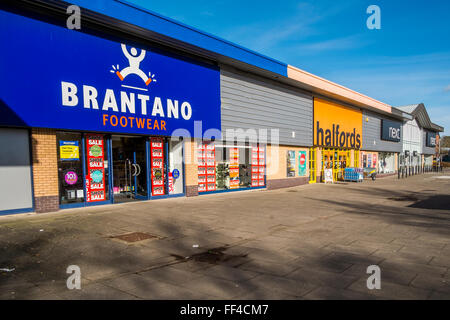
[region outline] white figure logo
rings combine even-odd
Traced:
[[[133,74],[137,75],[144,81],[147,86],[153,81],[157,82],[154,78],[155,75],[152,75],[149,71],[149,77],[140,69],[140,64],[145,57],[146,51],[142,49],[139,55],[137,49],[132,47],[129,53],[125,44],[121,44],[122,50],[129,63],[129,66],[119,71],[119,66],[112,66],[114,70],[111,70],[112,73],[116,73],[116,74],[122,82],[128,75]]]

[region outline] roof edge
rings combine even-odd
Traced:
[[[337,95],[355,102],[359,105],[364,105],[378,110],[383,112],[392,113],[392,107],[387,104],[370,97],[348,88],[333,82],[300,69],[291,65],[288,65],[288,78],[307,84],[334,95]]]

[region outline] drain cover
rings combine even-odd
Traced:
[[[118,239],[127,242],[135,242],[142,241],[147,239],[158,238],[157,236],[146,233],[138,232],[135,232],[131,233],[121,235],[113,236],[112,236],[109,238]]]

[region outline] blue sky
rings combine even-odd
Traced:
[[[427,108],[432,121],[446,127],[445,135],[450,135],[450,26],[448,18],[450,11],[450,1],[436,0],[411,1],[350,0],[340,1],[332,0],[298,1],[235,0],[219,1],[210,0],[176,1],[128,0],[143,7],[192,26],[343,85],[394,106],[423,102]],[[369,16],[366,12],[367,6],[377,4],[381,10],[381,30],[369,30],[366,26],[366,21]]]

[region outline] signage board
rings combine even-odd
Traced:
[[[0,37],[6,49],[0,52],[0,69],[5,76],[0,78],[0,125],[30,127],[155,135],[201,137],[207,129],[221,129],[220,114],[220,73],[218,67],[202,63],[151,47],[113,41],[80,31],[74,30],[0,10]]]
[[[78,176],[76,172],[72,170],[68,170],[70,171],[65,172],[64,176],[64,180],[67,185],[72,185],[76,184],[78,180]]]
[[[86,172],[86,202],[93,202],[102,201],[106,200],[105,187],[104,149],[104,140],[103,135],[91,134],[86,136],[86,151],[87,157]]]
[[[151,176],[152,196],[159,196],[165,194],[165,175],[164,177],[165,172],[164,167],[165,169],[164,148],[164,143],[162,138],[152,138],[150,146],[151,154]]]
[[[299,151],[298,156],[299,163],[298,174],[300,176],[306,176],[306,167],[307,163],[306,158],[306,151]]]
[[[399,122],[389,120],[385,119],[382,119],[381,124],[381,140],[396,142],[400,142],[401,140],[401,123]]]
[[[325,183],[333,183],[333,169],[324,169],[324,179]]]
[[[362,144],[362,113],[361,111],[319,98],[314,98],[314,145],[318,146],[344,148],[360,149]]]
[[[60,140],[60,160],[65,161],[74,161],[79,160],[79,142],[77,141],[66,141]]]
[[[429,147],[436,147],[436,132],[432,132],[428,131],[426,133],[426,146]]]

